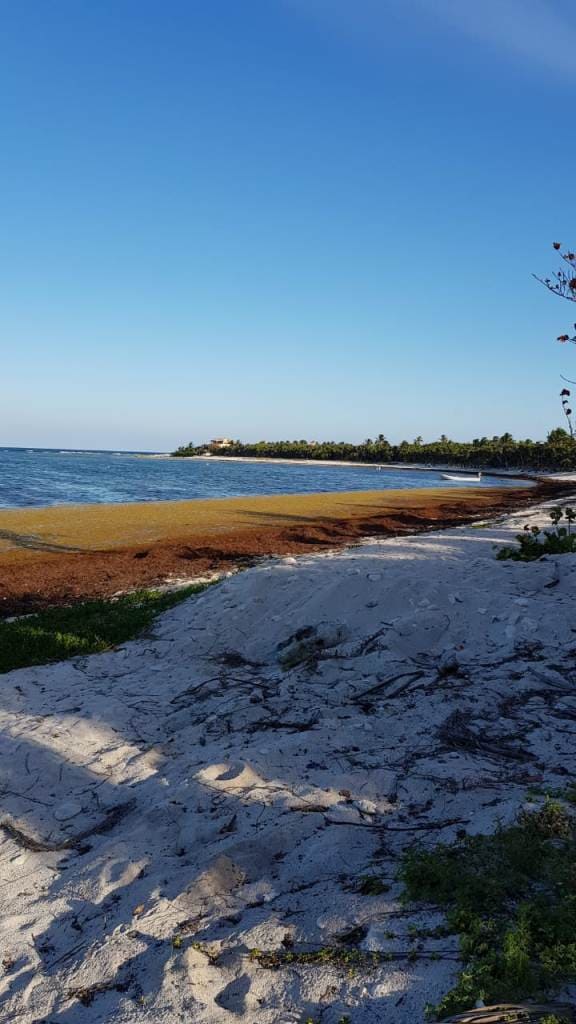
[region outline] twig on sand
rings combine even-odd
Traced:
[[[178,705],[184,698],[193,696],[202,689],[202,688],[210,683],[221,681],[221,675],[217,675],[204,680],[198,684],[193,686],[190,686],[177,694],[168,702],[173,705]],[[178,710],[182,710],[179,707]]]
[[[421,670],[412,670],[399,673],[380,682],[356,695],[351,698],[351,703],[358,703],[394,682],[400,679],[411,677],[406,685],[423,677],[426,673]]]
[[[420,831],[441,830],[455,825],[467,823],[467,819],[462,818],[448,819],[440,822],[426,823],[422,823],[410,826],[393,826],[389,825],[384,822],[358,822],[325,818],[325,821],[330,824],[336,825],[379,829],[386,832],[407,832]],[[310,808],[316,810],[320,813],[320,808]],[[300,810],[302,808],[294,808]]]
[[[123,804],[111,808],[100,822],[77,835],[60,842],[53,843],[40,840],[28,835],[10,822],[6,821],[0,822],[0,828],[22,848],[35,852],[57,852],[65,850],[78,848],[84,841],[92,836],[108,832],[134,808],[136,801],[132,799]]]
[[[438,731],[438,737],[446,748],[455,751],[459,750],[483,755],[487,757],[525,762],[530,760],[531,756],[529,751],[517,744],[512,737],[496,737],[492,739],[476,732],[469,725],[470,715],[457,710],[450,714]]]

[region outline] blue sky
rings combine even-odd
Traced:
[[[503,433],[539,437],[559,423],[559,373],[576,376],[576,353],[553,342],[574,320],[573,311],[536,284],[530,274],[554,269],[553,239],[576,245],[576,218],[571,175],[576,156],[572,125],[576,79],[576,11],[572,0],[336,0],[77,0],[22,0],[2,7],[0,218],[2,226],[0,328],[4,365],[0,444],[161,449],[223,433],[245,439],[306,437],[359,440],[383,432],[391,439]]]

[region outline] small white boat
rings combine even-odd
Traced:
[[[448,480],[452,481],[469,482],[480,482],[482,478],[482,473],[480,472],[475,475],[471,476],[463,474],[451,474],[443,473],[441,474],[442,478]]]

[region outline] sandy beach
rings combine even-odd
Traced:
[[[572,484],[551,481],[519,488],[428,488],[420,490],[282,495],[228,499],[103,505],[64,506],[0,511],[0,614],[14,614],[94,596],[109,596],[132,589],[178,582],[243,567],[262,557],[330,549],[370,536],[388,536],[453,525],[566,492]]]
[[[576,243],[571,206],[570,88],[575,75],[576,1],[338,0],[32,2],[2,8],[3,160],[3,398],[0,408],[0,1024],[576,1024]]]
[[[1,946],[7,965],[0,981],[2,1022],[194,1024],[300,1024],[304,1021],[412,1024],[453,985],[460,961],[455,937],[432,937],[443,917],[431,909],[403,906],[396,877],[400,856],[417,840],[426,844],[493,829],[530,805],[529,786],[563,786],[576,752],[576,737],[566,723],[576,715],[573,686],[575,554],[528,564],[496,561],[494,547],[510,541],[522,526],[547,523],[548,509],[534,506],[479,525],[367,541],[344,550],[281,558],[251,567],[162,616],[149,635],[109,653],[3,676],[1,777],[4,791],[0,849]],[[348,940],[374,959],[352,973],[330,962],[269,968],[264,954],[337,947]],[[358,879],[375,873],[387,883],[380,895],[360,893]]]

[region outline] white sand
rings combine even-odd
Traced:
[[[353,1024],[413,1024],[450,986],[458,968],[455,939],[419,940],[420,959],[408,962],[410,924],[438,924],[438,914],[402,910],[395,874],[401,850],[416,841],[453,840],[458,829],[486,832],[514,817],[531,783],[562,787],[576,752],[574,672],[576,555],[527,564],[495,561],[493,543],[511,539],[522,523],[545,521],[544,511],[530,510],[483,529],[469,528],[364,544],[342,552],[269,562],[232,578],[161,617],[150,635],[113,652],[53,666],[17,671],[2,677],[0,889],[2,972],[0,1021],[92,1024],[96,1022],[300,1024],[307,1019],[335,1024],[347,1013]],[[291,940],[297,950],[337,944],[339,935],[359,925],[366,930],[361,948],[393,952],[392,961],[352,976],[330,966],[267,970],[249,958],[249,949],[275,950]],[[359,876],[378,873],[392,885],[387,894],[365,897],[357,892]],[[83,837],[68,850],[26,849],[21,833],[45,846]],[[301,643],[278,648],[305,626],[315,631]],[[459,746],[458,734],[467,728],[475,735]],[[314,650],[319,658],[288,667]],[[81,1003],[77,991],[92,990]]]

